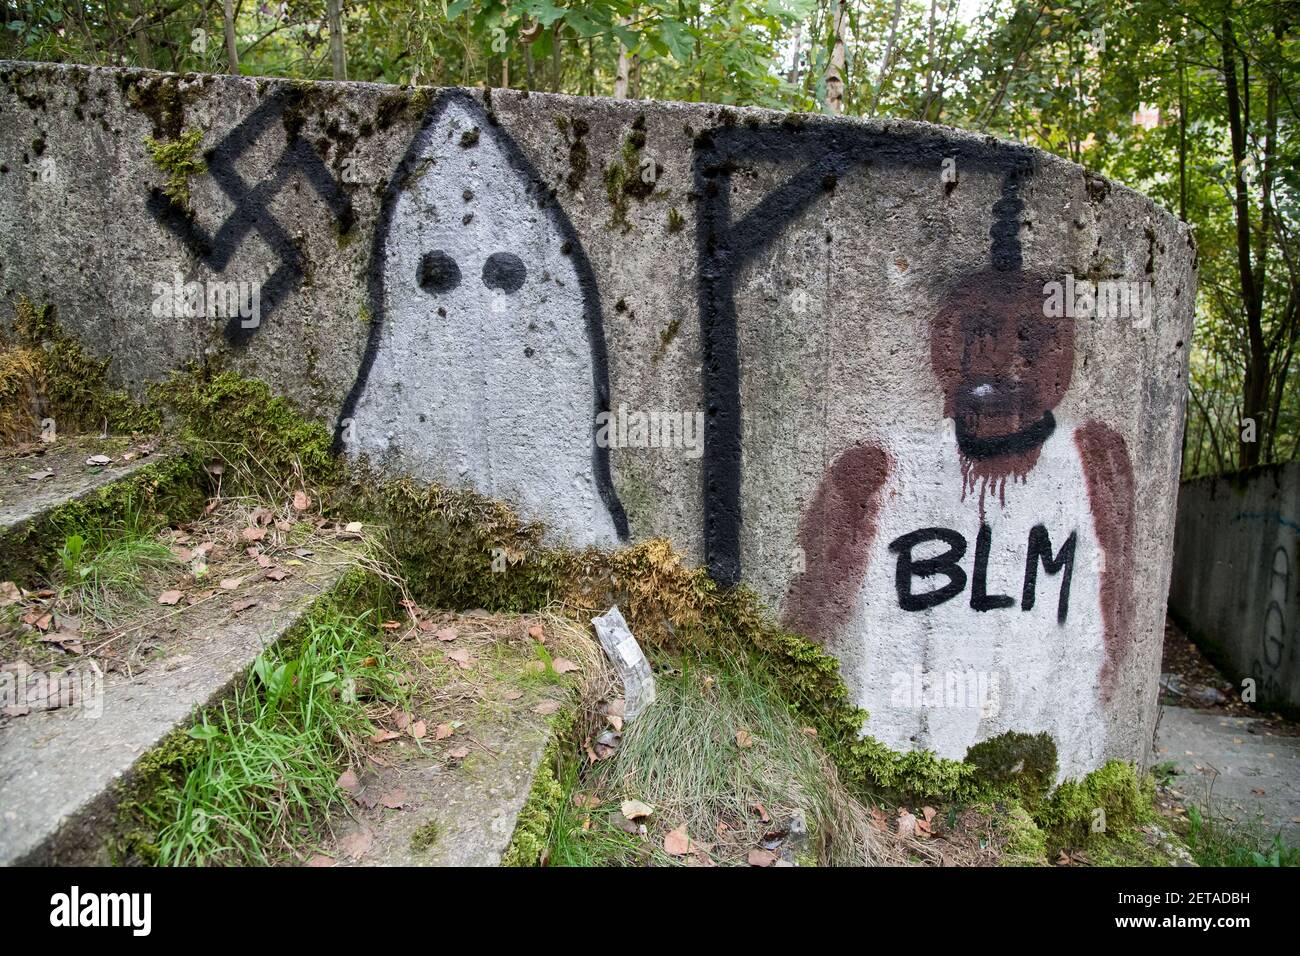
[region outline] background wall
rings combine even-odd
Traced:
[[[1176,530],[1176,544],[1169,602],[1173,615],[1198,642],[1221,652],[1232,679],[1254,678],[1258,701],[1275,706],[1300,707],[1300,642],[1297,638],[1300,602],[1300,463],[1255,469],[1239,477],[1207,477],[1185,482],[1180,491]]]
[[[341,447],[431,479],[471,485],[500,496],[577,544],[664,535],[723,582],[744,581],[840,657],[882,740],[960,757],[968,744],[1006,729],[1052,732],[1072,772],[1113,756],[1142,760],[1153,725],[1195,282],[1195,253],[1187,230],[1140,195],[1035,150],[924,124],[865,122],[703,105],[265,80],[0,63],[0,282],[8,293],[57,304],[60,318],[134,390],[193,359],[261,377],[337,430]],[[1000,713],[941,713],[869,680],[861,666],[887,645],[902,670],[997,674],[1003,695]],[[1147,317],[1043,317],[1042,280],[1073,278],[1146,284]],[[159,315],[154,303],[178,275],[180,283],[258,282],[259,321]],[[914,547],[911,584],[963,584],[939,611],[905,609],[895,590],[903,557],[894,535],[941,526],[963,541],[944,564],[932,541]],[[179,198],[145,142],[174,143],[197,131],[206,168]],[[675,447],[647,447],[619,412],[676,415]],[[597,440],[599,413],[612,412],[616,448]],[[1030,563],[1041,581],[1037,605],[1025,608]],[[1057,598],[1071,572],[1070,615],[1060,619]],[[698,415],[703,445],[681,439]],[[1063,572],[1066,540],[1076,542],[1072,570]],[[1091,716],[1070,730],[1078,700]]]

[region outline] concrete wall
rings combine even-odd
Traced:
[[[1257,468],[1239,477],[1207,477],[1183,483],[1178,503],[1174,559],[1169,604],[1172,614],[1199,643],[1221,653],[1236,683],[1252,677],[1260,704],[1300,708],[1300,462],[1284,466]]]
[[[6,289],[57,303],[62,318],[134,388],[193,358],[262,377],[337,429],[340,448],[437,481],[471,485],[547,522],[559,539],[604,545],[663,534],[725,584],[743,580],[840,657],[874,735],[898,748],[927,747],[959,759],[971,743],[1008,730],[1052,733],[1070,775],[1115,756],[1140,760],[1152,729],[1195,280],[1194,249],[1187,231],[1143,197],[1041,152],[931,125],[808,117],[704,105],[204,77],[8,64],[0,67],[0,279]],[[168,317],[172,283],[260,282],[257,318]],[[144,139],[170,140],[202,130],[207,172],[192,178],[188,206],[167,198]],[[1089,307],[1088,280],[1133,297]]]

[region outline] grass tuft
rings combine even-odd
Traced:
[[[324,813],[341,802],[344,794],[335,783],[350,756],[359,752],[360,737],[372,730],[363,702],[368,699],[396,700],[401,694],[385,663],[383,646],[367,613],[352,615],[330,608],[312,619],[300,644],[269,649],[259,658],[243,689],[217,711],[206,714],[188,733],[203,748],[178,787],[161,792],[156,819],[162,824],[155,844],[160,865],[265,864],[287,857],[292,847],[315,837]]]

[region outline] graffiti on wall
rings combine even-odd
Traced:
[[[575,545],[611,545],[627,537],[627,519],[612,484],[607,447],[596,442],[597,419],[610,410],[601,302],[594,274],[570,221],[517,147],[470,95],[449,92],[435,102],[388,185],[374,237],[369,276],[370,330],[362,365],[341,414],[336,438],[343,450],[452,487],[471,483],[478,491],[511,502]]]
[[[1285,544],[1279,543],[1271,554],[1267,574],[1269,600],[1264,615],[1256,654],[1252,659],[1250,672],[1255,681],[1258,698],[1266,700],[1283,700],[1286,696],[1286,690],[1280,678],[1287,646],[1287,624],[1285,608],[1291,596],[1291,557]]]
[[[304,177],[334,217],[341,234],[352,228],[354,215],[349,198],[312,145],[295,130],[286,131],[284,148],[265,176],[252,184],[238,171],[237,162],[268,133],[279,135],[277,128],[284,113],[295,97],[294,90],[276,89],[252,113],[203,156],[209,173],[233,206],[225,220],[211,233],[203,229],[189,210],[157,188],[151,190],[146,205],[153,218],[180,239],[189,253],[202,265],[217,273],[223,272],[252,233],[257,235],[279,262],[260,288],[260,314],[256,323],[242,322],[237,314],[230,317],[224,329],[225,339],[232,345],[245,345],[282,301],[299,286],[304,274],[304,258],[293,238],[270,210],[271,202],[296,176]]]
[[[1104,712],[1133,639],[1134,475],[1125,441],[1108,424],[1062,413],[1075,362],[1075,321],[1043,315],[1044,277],[1025,269],[1020,242],[1023,195],[1034,174],[1033,155],[1023,148],[912,130],[811,123],[778,127],[722,126],[697,137],[693,161],[704,427],[701,493],[704,555],[713,578],[725,585],[742,580],[742,418],[738,285],[744,269],[845,176],[862,167],[940,169],[946,160],[996,183],[986,264],[951,285],[929,323],[929,365],[940,415],[841,448],[821,477],[798,523],[805,566],[790,582],[782,606],[783,621],[836,653],[857,699],[872,715],[866,732],[899,749],[927,748],[960,759],[970,745],[1008,730],[1050,733],[1059,745],[1063,774],[1095,768],[1106,737]],[[555,197],[508,134],[468,93],[445,92],[434,101],[386,187],[368,264],[368,332],[363,360],[337,420],[336,448],[406,473],[507,500],[575,545],[612,545],[628,538],[628,519],[614,487],[608,447],[595,436],[611,405],[600,290],[579,237]],[[233,171],[232,157],[264,130],[278,108],[269,100],[211,153],[209,166],[237,208],[213,238],[154,196],[150,208],[214,269],[224,265],[245,235],[255,230],[281,255],[281,295],[294,283],[296,253],[265,207],[290,170],[304,170],[337,217],[351,212],[310,145],[290,140],[275,174],[251,188]],[[917,669],[1001,676],[997,707],[929,709],[892,698],[898,676]],[[732,175],[743,164],[790,165],[803,165],[739,216],[731,215]]]
[[[904,138],[881,129],[837,127],[764,129],[730,126],[703,137],[694,160],[699,212],[697,253],[706,417],[704,472],[705,551],[712,575],[726,584],[742,579],[742,407],[736,283],[743,269],[795,219],[857,166],[937,169],[954,155],[967,172],[997,177],[1002,191],[992,208],[988,266],[954,283],[929,326],[931,367],[945,421],[918,424],[849,448],[834,457],[801,518],[799,540],[804,566],[789,585],[782,609],[785,624],[826,644],[841,660],[847,682],[871,717],[865,731],[899,749],[927,748],[960,759],[970,745],[1008,730],[1051,733],[1061,753],[1062,773],[1095,768],[1106,737],[1104,711],[1133,637],[1132,559],[1135,495],[1131,462],[1121,436],[1103,422],[1058,420],[1057,407],[1069,388],[1075,356],[1073,320],[1043,316],[1044,278],[1024,271],[1020,240],[1022,192],[1034,173],[1030,154],[1009,146],[964,143],[913,133]],[[932,674],[991,675],[1002,690],[995,706],[926,708],[914,693],[896,694],[920,668]],[[785,160],[803,155],[806,165],[734,221],[730,213],[731,175],[742,164]]]

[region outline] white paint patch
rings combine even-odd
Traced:
[[[424,479],[452,486],[466,486],[515,506],[523,517],[544,522],[557,539],[576,545],[613,545],[617,540],[614,523],[599,493],[593,473],[595,398],[592,353],[586,326],[584,295],[572,257],[561,250],[566,238],[530,193],[528,180],[511,163],[496,137],[502,134],[463,103],[451,99],[416,143],[409,184],[399,193],[371,268],[382,268],[382,302],[371,306],[382,323],[377,351],[345,437],[346,451]],[[462,146],[462,136],[476,130],[477,142]],[[485,270],[494,255],[499,267]]]
[[[943,758],[962,759],[971,745],[1009,731],[1050,734],[1058,749],[1061,779],[1080,776],[1100,766],[1106,727],[1098,685],[1105,652],[1099,585],[1103,559],[1090,512],[1083,468],[1070,424],[1060,420],[1025,482],[1007,479],[1004,507],[993,489],[986,495],[984,521],[992,529],[985,593],[1013,597],[1012,606],[979,611],[971,605],[980,519],[979,489],[962,497],[962,472],[951,428],[895,433],[889,443],[895,466],[884,488],[882,508],[855,616],[833,648],[859,705],[871,713],[863,732],[900,751],[930,749]],[[966,551],[958,563],[967,577],[964,590],[939,605],[915,612],[901,609],[895,580],[899,556],[888,547],[900,536],[935,526],[953,530],[965,539]],[[1058,624],[1058,602],[1063,573],[1050,574],[1039,563],[1033,608],[1022,609],[1030,531],[1040,523],[1047,529],[1054,557],[1072,532],[1077,534],[1066,621]],[[911,579],[911,591],[918,594],[944,587],[950,579],[943,573]],[[936,557],[948,550],[941,541],[916,546],[913,560]]]

